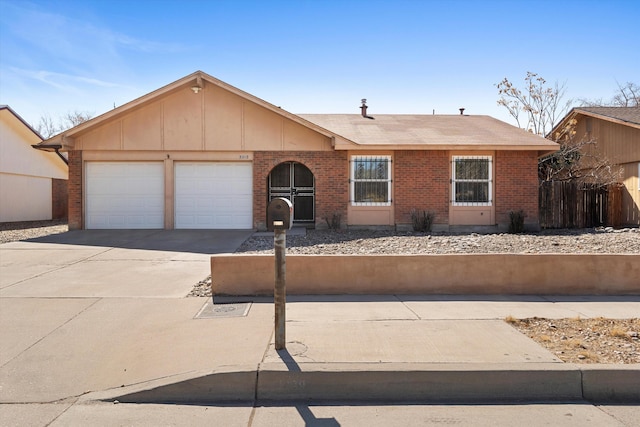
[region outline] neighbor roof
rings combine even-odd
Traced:
[[[575,107],[549,132],[548,136],[554,135],[554,139],[558,140],[566,132],[568,128],[569,121],[580,115],[597,118],[603,120],[640,129],[640,107]]]
[[[32,132],[41,140],[43,139],[43,138],[38,131],[37,131],[28,123],[17,113],[9,106],[7,105],[0,105],[0,111],[5,110],[9,112],[17,119],[26,127]]]
[[[556,143],[486,115],[399,115],[381,114],[365,117],[360,114],[300,114],[299,116],[323,128],[328,129],[365,148],[387,149],[468,149],[472,150],[483,149],[502,149],[556,151],[558,147]]]
[[[640,125],[640,107],[580,107],[574,109],[575,112],[582,113],[589,115],[593,115],[602,116],[609,119],[616,119],[614,120]]]

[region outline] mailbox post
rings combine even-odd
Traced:
[[[276,350],[286,349],[286,333],[285,329],[286,315],[285,304],[286,306],[286,230],[291,228],[293,221],[293,208],[291,203],[288,199],[282,198],[275,198],[269,204],[267,210],[267,215],[268,229],[274,231],[275,271],[274,299],[275,311],[275,346]]]

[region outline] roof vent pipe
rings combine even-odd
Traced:
[[[465,108],[459,108],[460,114],[460,115],[464,115],[464,112]]]
[[[361,100],[362,104],[360,108],[361,108],[361,115],[366,118],[367,116],[367,110],[366,99],[363,99]]]
[[[361,113],[362,117],[369,119],[373,119],[375,118],[367,115],[367,110],[366,99],[362,99],[361,102],[362,102],[361,109]]]

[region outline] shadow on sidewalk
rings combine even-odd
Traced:
[[[310,427],[339,427],[340,423],[334,418],[317,418],[313,413],[308,405],[302,404],[298,404],[294,406],[305,423],[305,426]],[[286,348],[285,349],[277,350],[276,351],[279,356],[285,364],[287,368],[291,372],[301,372],[301,369],[293,357]]]

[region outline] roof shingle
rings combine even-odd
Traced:
[[[304,119],[344,137],[360,145],[368,146],[379,145],[392,145],[421,146],[425,148],[432,146],[504,146],[539,146],[542,151],[554,143],[540,136],[535,135],[489,116],[479,115],[403,115],[378,114],[371,119],[358,114],[298,114]]]

